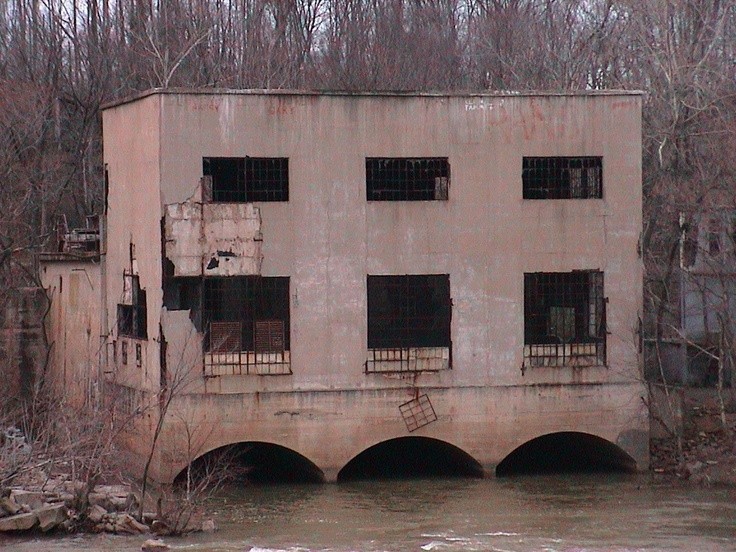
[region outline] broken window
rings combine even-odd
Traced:
[[[367,372],[421,371],[446,369],[450,367],[451,329],[451,305],[449,275],[367,276],[368,324],[368,343],[369,355],[366,367]]]
[[[210,157],[203,159],[203,176],[209,177],[208,188],[204,194],[208,201],[219,202],[259,202],[288,201],[288,158],[260,158],[250,157],[240,158]]]
[[[289,277],[277,277],[243,276],[238,277],[208,278],[204,280],[204,308],[206,364],[205,368],[209,375],[221,375],[218,370],[228,370],[232,373],[250,373],[249,367],[255,366],[258,374],[291,374],[289,356],[290,341],[289,330],[290,325],[289,310]]]
[[[524,157],[522,170],[523,192],[523,199],[579,199],[602,198],[602,157]]]
[[[368,201],[405,201],[448,200],[450,171],[448,158],[366,158],[366,189]]]
[[[140,288],[139,276],[126,273],[124,276],[124,284],[123,299],[122,303],[118,304],[117,315],[118,336],[125,336],[137,339],[147,339],[147,322],[146,291]]]
[[[603,273],[599,271],[574,271],[565,273],[525,273],[524,278],[524,364],[532,366],[559,366],[572,365],[581,366],[605,364],[606,331],[605,326],[605,300],[603,294]]]

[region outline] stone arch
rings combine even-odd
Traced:
[[[191,464],[191,473],[197,478],[220,470],[236,480],[258,483],[325,483],[325,474],[315,463],[297,451],[279,444],[262,441],[243,441],[217,447],[198,456]],[[175,472],[174,484],[180,483],[186,480],[188,465]]]
[[[619,446],[604,438],[588,433],[569,431],[564,431],[546,434],[527,441],[510,452],[496,467],[496,476],[504,476],[522,474],[581,472],[620,472],[631,473],[637,470],[637,461]]]
[[[388,479],[436,476],[473,477],[480,478],[484,476],[483,467],[476,459],[460,448],[446,441],[427,437],[413,436],[404,436],[381,441],[363,450],[344,465],[337,475],[338,482],[366,479]]]

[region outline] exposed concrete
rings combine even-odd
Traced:
[[[645,469],[648,427],[636,342],[642,295],[642,263],[636,250],[641,229],[641,97],[630,93],[501,96],[249,94],[150,93],[104,110],[105,159],[110,179],[106,264],[106,327],[99,332],[114,339],[122,274],[129,266],[129,246],[134,243],[141,286],[147,290],[148,338],[142,341],[143,366],[117,366],[110,378],[155,397],[161,386],[161,358],[165,358],[168,381],[187,381],[174,401],[153,467],[155,477],[169,481],[190,459],[223,445],[243,441],[264,441],[288,447],[314,462],[330,478],[353,457],[374,444],[409,434],[397,406],[421,393],[429,394],[439,420],[412,433],[442,440],[461,448],[489,470],[522,443],[549,432],[587,432],[619,445]],[[166,261],[174,265],[174,276],[253,274],[290,277],[291,375],[202,377],[200,339],[189,311],[164,310],[162,282]],[[449,274],[452,303],[452,369],[404,375],[367,373],[366,275]],[[607,308],[607,366],[537,367],[521,370],[524,346],[523,273],[583,270],[603,270]],[[289,201],[255,204],[199,204],[203,157],[289,157]],[[453,168],[448,201],[372,202],[365,201],[365,157],[444,156]],[[521,167],[523,156],[603,156],[603,199],[538,201],[522,200]],[[149,438],[129,442],[140,462],[148,452]],[[148,413],[145,428],[156,423]],[[185,435],[197,437],[187,446]]]
[[[165,252],[166,258],[174,264],[174,276],[214,276],[255,275],[260,273],[262,259],[261,244],[262,240],[260,209],[251,203],[231,204],[205,204],[190,201],[183,203],[166,205],[165,225],[166,241]]]

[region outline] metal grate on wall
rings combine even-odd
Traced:
[[[599,271],[574,271],[562,273],[525,273],[524,278],[524,365],[529,366],[585,366],[606,364],[606,301],[604,296],[603,273]]]
[[[581,199],[602,198],[602,157],[523,157],[522,166],[523,199]]]
[[[277,202],[289,200],[289,167],[288,158],[253,157],[238,158],[218,157],[205,157],[203,161],[203,183],[206,187],[203,191],[203,197],[205,201],[230,203],[249,202]]]
[[[434,200],[447,200],[449,195],[450,169],[448,158],[366,158],[366,197],[368,201],[411,201]]]

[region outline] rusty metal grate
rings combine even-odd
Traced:
[[[239,352],[242,347],[241,341],[242,331],[242,324],[239,322],[212,322],[210,329],[210,350],[216,353]]]
[[[368,349],[368,355],[365,365],[365,373],[394,373],[417,372],[428,372],[451,369],[452,365],[451,347],[416,347],[412,348],[392,348]]]
[[[450,177],[450,169],[448,158],[366,158],[366,200],[371,201],[403,201],[448,200]]]
[[[428,395],[424,394],[414,399],[413,399],[399,406],[400,411],[409,432],[412,432],[437,420],[436,414],[429,399]]]
[[[606,300],[604,296],[603,273],[599,271],[575,271],[564,273],[524,273],[524,366],[585,366],[604,365],[606,361]]]
[[[281,353],[285,350],[284,327],[283,320],[258,320],[254,322],[254,345],[256,353]]]
[[[288,158],[258,158],[254,157],[234,158],[206,157],[203,161],[203,201],[210,202],[255,202],[288,201]]]
[[[522,170],[523,192],[523,199],[579,199],[602,198],[602,182],[603,170],[601,157],[524,157]]]

